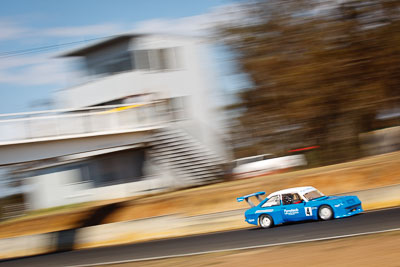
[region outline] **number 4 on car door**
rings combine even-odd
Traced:
[[[312,208],[310,207],[305,207],[305,212],[306,216],[312,216]]]

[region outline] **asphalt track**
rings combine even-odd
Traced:
[[[400,228],[400,207],[397,208],[382,210],[360,214],[352,217],[328,221],[308,222],[282,225],[267,230],[256,228],[203,235],[140,243],[64,252],[0,261],[0,266],[66,266],[87,265],[145,259],[175,255],[203,253],[201,252],[236,249],[247,247],[262,246],[285,243],[297,242],[301,242],[305,240],[320,239],[379,231],[391,229]]]

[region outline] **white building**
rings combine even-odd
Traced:
[[[64,57],[77,57],[81,59],[82,65],[82,79],[85,83],[73,87],[58,91],[55,96],[56,106],[60,108],[78,108],[103,105],[133,103],[156,100],[168,100],[171,109],[180,113],[181,118],[189,119],[181,126],[192,135],[219,154],[223,156],[226,152],[221,146],[221,142],[215,134],[219,127],[218,122],[220,115],[215,111],[214,99],[216,92],[208,51],[208,46],[203,40],[193,37],[162,35],[124,35],[109,39],[65,54]]]
[[[27,177],[32,190],[28,200],[34,208],[42,208],[98,199],[125,197],[153,190],[197,185],[217,181],[222,173],[221,165],[230,157],[219,126],[220,118],[213,103],[215,90],[206,43],[197,38],[165,35],[142,35],[121,35],[66,53],[61,57],[75,57],[80,60],[82,68],[78,85],[57,91],[55,95],[55,102],[59,111],[49,116],[41,114],[32,124],[32,115],[24,121],[25,133],[15,140],[15,135],[6,136],[3,143],[0,136],[0,148],[8,152],[9,160],[3,159],[6,164],[28,161],[40,160],[26,168],[26,164],[15,173]],[[15,119],[12,123],[20,127],[21,119]],[[10,129],[9,124],[3,124],[3,129]]]

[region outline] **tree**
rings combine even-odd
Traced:
[[[237,117],[238,126],[234,127],[232,135],[238,157],[259,153],[285,154],[291,148],[316,145],[320,147],[317,164],[329,164],[354,159],[362,156],[358,137],[360,133],[374,129],[376,124],[376,115],[383,109],[399,105],[400,87],[400,30],[400,1],[371,0],[361,1],[337,1],[262,0],[244,3],[240,12],[243,19],[223,25],[219,30],[225,44],[233,51],[241,71],[247,72],[254,86],[240,93],[241,102],[237,106],[243,110]]]

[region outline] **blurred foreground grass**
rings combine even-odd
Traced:
[[[146,267],[189,266],[209,266],[220,267],[245,266],[317,266],[400,266],[400,260],[397,247],[400,243],[400,231],[339,239],[298,244],[277,246],[273,247],[216,253],[211,253],[202,255],[181,257],[161,260],[143,261],[130,263],[107,265],[114,267],[132,267],[141,266]]]
[[[107,205],[119,204],[101,220],[100,224],[139,219],[172,214],[179,214],[183,216],[189,216],[247,208],[247,203],[236,203],[236,197],[246,194],[262,190],[269,192],[290,187],[310,185],[315,186],[327,195],[356,191],[398,184],[400,183],[400,151],[388,154],[371,157],[351,162],[311,169],[227,182],[179,191],[125,199],[77,204],[32,213],[26,217],[0,223],[0,238],[57,231],[79,227],[83,220],[92,217],[100,208],[107,208]]]

